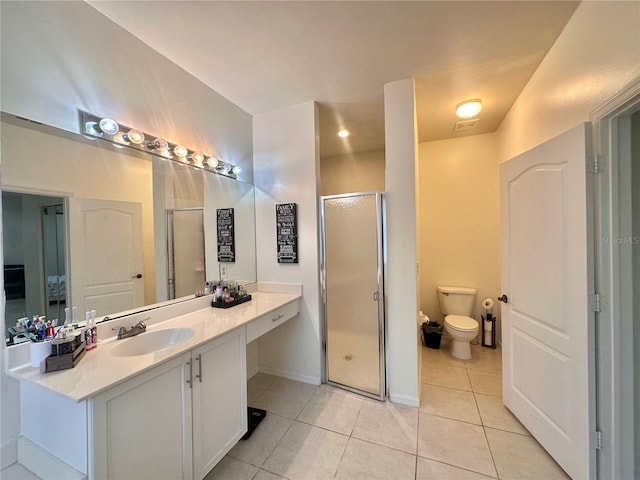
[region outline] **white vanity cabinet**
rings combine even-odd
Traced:
[[[202,346],[160,365],[90,399],[90,414],[92,421],[93,450],[89,456],[94,459],[90,478],[99,479],[202,479],[247,431],[246,372],[246,351],[245,328],[238,328]]]
[[[193,478],[200,480],[206,476],[222,458],[240,439],[247,432],[246,361],[245,328],[240,328],[192,351],[193,384],[192,397]]]

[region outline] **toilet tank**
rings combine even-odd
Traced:
[[[439,286],[437,287],[440,310],[443,315],[455,315],[472,316],[474,310],[476,291],[474,288],[446,286]]]

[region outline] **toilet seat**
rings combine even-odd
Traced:
[[[462,332],[471,332],[478,329],[479,325],[477,321],[471,317],[458,315],[447,315],[445,318],[445,322],[451,329],[456,330]]]

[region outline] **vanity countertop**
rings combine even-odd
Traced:
[[[28,381],[58,393],[76,402],[81,402],[151,368],[191,350],[275,310],[299,299],[301,295],[288,293],[253,292],[251,301],[226,309],[206,307],[148,326],[147,332],[179,327],[195,329],[195,334],[182,343],[148,354],[126,357],[113,355],[113,349],[123,342],[127,342],[136,338],[118,340],[113,337],[99,342],[98,347],[87,352],[75,368],[56,372],[42,373],[36,368],[25,365],[8,371],[9,375],[21,381]]]

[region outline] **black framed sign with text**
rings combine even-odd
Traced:
[[[276,204],[276,222],[277,244],[277,259],[278,263],[298,263],[298,247],[297,224],[297,203],[287,203],[285,204]]]
[[[217,209],[217,252],[218,262],[235,262],[235,239],[234,216],[234,208],[227,208],[225,209]]]

